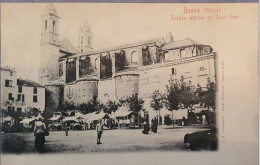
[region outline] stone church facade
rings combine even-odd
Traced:
[[[150,98],[152,93],[156,90],[164,92],[169,81],[177,81],[182,78],[185,82],[196,88],[199,85],[205,88],[208,81],[215,82],[216,77],[216,54],[210,45],[203,44],[190,39],[175,41],[171,33],[168,33],[165,38],[157,38],[106,49],[96,50],[93,49],[93,36],[90,25],[85,21],[79,28],[79,44],[77,49],[70,43],[68,39],[59,40],[59,16],[53,4],[48,4],[42,16],[43,28],[42,26],[41,57],[41,66],[39,70],[39,82],[47,88],[52,94],[53,98],[56,98],[56,104],[60,100],[64,99],[78,104],[89,101],[95,96],[102,102],[109,100],[116,100],[137,93],[139,97],[145,100],[144,108],[150,111]]]

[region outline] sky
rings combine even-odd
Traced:
[[[174,40],[181,40],[189,38],[205,44],[211,45],[215,51],[222,47],[217,44],[217,29],[216,22],[212,21],[171,21],[171,15],[183,15],[184,4],[112,4],[68,3],[53,3],[60,17],[59,30],[60,40],[66,37],[70,40],[74,47],[78,46],[79,25],[86,20],[90,25],[94,35],[93,44],[94,49],[106,48],[161,37],[165,37],[168,32],[172,33]],[[38,81],[38,70],[40,62],[40,45],[42,21],[41,16],[47,4],[45,3],[5,3],[1,5],[1,66],[8,66],[15,67],[19,77]],[[207,5],[211,7],[215,7],[212,3]]]

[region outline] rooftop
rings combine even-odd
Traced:
[[[163,45],[162,48],[164,50],[176,49],[178,48],[191,46],[196,45],[203,45],[208,46],[210,45],[206,45],[201,43],[188,38],[188,39],[176,41],[170,42]]]
[[[17,85],[25,86],[34,87],[44,87],[39,84],[33,81],[29,80],[28,79],[24,80],[20,78],[21,79],[17,79]]]
[[[132,47],[140,46],[150,44],[156,43],[160,41],[164,43],[164,39],[162,38],[155,38],[157,39],[152,39],[138,42],[134,43],[127,44],[115,47],[110,48],[106,48],[97,50],[89,51],[88,53],[84,54],[77,54],[69,57],[76,57],[85,55],[89,55],[98,54],[111,51],[115,51],[117,50],[124,49]],[[60,57],[63,58],[68,57],[66,56],[62,56],[64,57]]]
[[[0,67],[0,70],[6,71],[15,72],[15,68],[9,67],[10,66],[6,66],[4,67]]]
[[[63,40],[59,42],[60,46],[60,51],[61,51],[71,54],[75,54],[80,53],[78,51],[71,43],[68,39],[69,38],[67,38],[63,39]]]

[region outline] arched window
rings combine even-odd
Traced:
[[[57,31],[56,30],[56,23],[57,22],[53,21],[53,32]]]
[[[97,63],[98,65],[97,61],[97,57],[95,60],[95,69],[97,69]]]
[[[133,53],[132,51],[131,58],[131,62],[133,63],[137,63],[138,61],[138,54],[135,50]]]
[[[47,20],[45,20],[45,29],[47,29]]]

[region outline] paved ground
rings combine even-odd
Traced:
[[[149,151],[174,151],[187,150],[183,141],[184,135],[187,133],[192,133],[198,131],[206,130],[205,128],[193,127],[175,127],[173,130],[171,126],[167,127],[164,126],[158,129],[158,133],[150,133],[147,135],[140,133],[143,131],[140,129],[123,129],[105,130],[102,136],[101,142],[104,144],[96,145],[96,130],[76,131],[69,131],[69,136],[65,136],[65,131],[50,132],[50,135],[46,139],[45,147],[46,153],[75,153],[110,152]],[[34,148],[34,138],[33,133],[17,133],[16,135],[22,137],[26,141],[25,148],[25,153],[37,152]],[[2,134],[2,139],[3,141],[13,136],[15,134]]]

